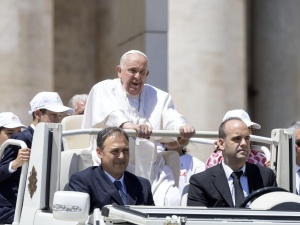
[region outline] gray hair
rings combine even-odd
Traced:
[[[88,95],[86,94],[77,94],[75,95],[70,99],[68,103],[68,107],[73,108],[75,111],[77,108],[76,103],[77,101],[81,101],[86,102],[88,97]]]
[[[292,123],[288,129],[291,129],[300,130],[300,121],[296,121]]]
[[[126,52],[122,55],[122,56],[120,60],[120,64],[121,68],[123,68],[124,62],[125,57],[130,54],[137,53],[145,57],[145,58],[147,62],[148,65],[148,57],[142,52],[138,50],[131,50]]]

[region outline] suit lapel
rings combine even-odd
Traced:
[[[100,165],[98,170],[97,168],[95,171],[95,176],[98,181],[98,185],[103,189],[101,190],[109,194],[113,200],[115,202],[120,205],[123,205],[122,199],[117,188],[116,187],[111,181],[107,175],[106,175],[101,166]]]
[[[235,206],[233,204],[232,198],[229,187],[227,178],[223,168],[221,164],[218,164],[215,168],[215,170],[213,174],[211,175],[213,176],[212,181],[215,187],[223,198],[227,203],[230,207],[231,207]]]
[[[246,173],[248,181],[249,191],[249,193],[253,193],[252,192],[261,188],[264,187],[262,178],[258,167],[252,164],[248,163],[246,163]]]
[[[124,180],[126,187],[128,203],[130,205],[135,205],[137,201],[137,195],[138,191],[137,187],[132,184],[136,183],[130,179],[130,176],[125,170],[124,175]]]

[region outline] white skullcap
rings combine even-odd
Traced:
[[[130,54],[137,53],[142,55],[148,60],[147,56],[142,52],[138,50],[132,50],[125,52],[122,56],[120,60],[120,63],[122,61],[125,56]]]

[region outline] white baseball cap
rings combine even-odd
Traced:
[[[0,114],[0,127],[11,128],[15,128],[19,127],[26,128],[26,126],[22,124],[17,116],[11,112],[3,112],[1,113]]]
[[[58,93],[54,92],[40,92],[32,99],[30,103],[31,109],[32,110],[27,112],[30,114],[39,109],[45,109],[49,110],[53,112],[62,113],[66,113],[71,115],[74,114],[74,109],[64,106],[62,101]]]
[[[251,121],[249,116],[248,113],[241,109],[237,109],[235,110],[231,110],[227,112],[223,118],[223,122],[224,121],[229,118],[233,117],[237,117],[243,120],[243,122],[248,126],[246,127],[250,127],[250,126],[255,129],[260,129],[261,127],[260,125],[256,123]]]

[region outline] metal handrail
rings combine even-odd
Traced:
[[[218,138],[218,132],[214,131],[196,131],[192,138],[189,140],[192,142],[206,144],[213,144],[214,140],[207,139],[210,138]],[[94,128],[90,129],[79,129],[64,131],[62,132],[62,136],[65,137],[69,136],[86,134],[91,135],[96,135],[103,129],[97,128]],[[179,131],[169,130],[153,130],[151,136],[156,137],[156,136],[161,137],[175,137],[180,136],[180,132]],[[252,141],[256,141],[267,144],[271,144],[275,142],[275,141],[270,138],[266,137],[258,136],[254,135],[250,135],[251,142]],[[125,129],[125,130],[129,136],[134,136],[136,135],[136,131],[132,129]]]
[[[64,137],[69,136],[87,134],[92,135],[96,135],[103,129],[97,128],[94,128],[90,129],[79,129],[64,131],[62,132],[62,136]],[[179,131],[169,130],[152,130],[152,132],[151,136],[166,137],[175,137],[180,136],[180,132]],[[213,138],[217,137],[218,133],[219,132],[211,131],[196,131],[193,137],[198,137]],[[132,129],[125,129],[125,130],[129,136],[134,136],[136,135],[136,131]]]

